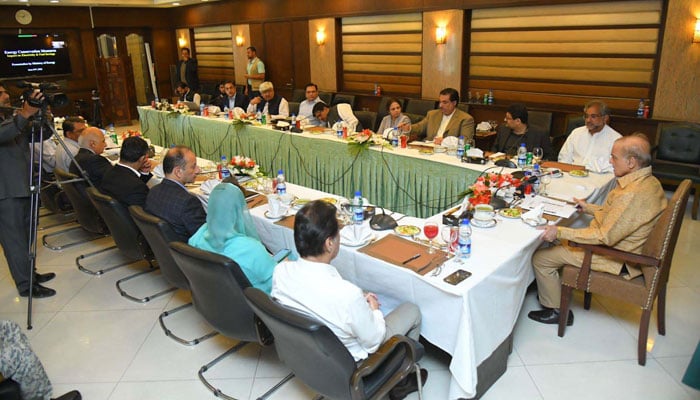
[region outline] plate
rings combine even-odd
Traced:
[[[419,150],[419,154],[426,155],[432,155],[434,154],[434,150],[429,148],[423,148]]]
[[[269,219],[273,220],[277,220],[287,216],[287,214],[286,212],[278,216],[273,216],[271,215],[269,210],[267,210],[264,212],[264,216]]]
[[[299,209],[301,208],[310,202],[312,201],[308,199],[294,199],[296,200],[292,201],[291,206],[294,208]]]
[[[375,235],[371,234],[369,237],[364,240],[360,242],[351,242],[343,241],[341,238],[340,244],[345,246],[348,247],[360,247],[365,245],[369,243],[375,239]]]
[[[573,177],[586,177],[589,175],[588,171],[584,170],[571,170],[573,171],[569,171],[569,175]]]
[[[338,202],[338,200],[336,198],[330,197],[319,198],[318,200],[326,202],[332,205],[336,205]]]
[[[513,219],[517,219],[521,217],[522,213],[520,209],[514,208],[505,208],[498,211],[499,215],[505,218]]]
[[[473,219],[472,218],[471,225],[478,228],[491,228],[496,226],[497,222],[495,219],[493,219],[484,223],[485,222],[479,222],[479,220]]]
[[[420,233],[420,228],[416,226],[412,225],[398,225],[394,230],[398,235],[411,237],[416,235]]]
[[[545,218],[541,217],[540,218],[539,220],[531,219],[524,219],[523,217],[523,222],[527,224],[528,225],[535,227],[545,225],[547,224],[547,220]]]

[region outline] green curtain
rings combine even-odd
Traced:
[[[319,137],[293,134],[247,125],[235,125],[227,121],[161,112],[142,106],[139,110],[142,133],[154,143],[166,147],[175,144],[183,144],[192,148],[199,157],[216,161],[222,156],[244,155],[253,158],[268,174],[275,175],[278,169],[283,169],[289,182],[350,198],[358,188],[370,202],[397,212],[423,218],[436,214],[460,201],[457,195],[465,190],[478,176],[479,172],[465,167],[434,162],[429,156],[418,158],[403,156],[389,149],[362,152],[357,156],[353,156],[344,142],[325,140]]]

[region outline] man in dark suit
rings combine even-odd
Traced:
[[[105,173],[103,177],[101,186],[99,189],[106,194],[113,197],[127,207],[131,205],[135,205],[144,206],[149,189],[146,183],[152,177],[151,170],[151,163],[148,157],[148,144],[141,137],[135,136],[126,139],[122,144],[119,163]]]
[[[543,150],[543,159],[551,161],[554,157],[554,153],[549,136],[546,132],[539,130],[530,128],[528,124],[528,111],[525,105],[521,103],[514,103],[509,106],[504,120],[505,124],[500,125],[497,130],[497,135],[491,150],[493,152],[502,152],[510,156],[516,155],[519,147],[524,142],[528,151],[532,151],[534,148],[539,147]]]
[[[463,136],[466,141],[474,138],[475,129],[473,117],[467,113],[457,108],[459,100],[459,93],[456,89],[450,88],[446,88],[439,92],[439,109],[428,111],[426,118],[411,126],[411,133],[409,141],[416,140],[432,140],[449,136]]]
[[[178,61],[177,68],[177,77],[176,82],[185,82],[194,91],[198,90],[199,84],[197,66],[198,65],[196,59],[191,58],[190,48],[181,48],[181,55],[182,59]]]
[[[184,185],[193,182],[200,170],[196,163],[196,156],[187,146],[176,146],[168,151],[163,160],[163,169],[165,177],[161,183],[153,187],[148,193],[145,207],[146,211],[161,218],[169,223],[182,242],[187,242],[192,235],[206,222],[206,214],[200,200],[189,192]]]
[[[232,109],[235,107],[241,107],[244,111],[247,109],[249,102],[249,98],[245,94],[237,93],[236,87],[233,81],[225,81],[224,86],[225,96],[222,96],[216,104],[222,110],[227,108]]]
[[[79,139],[80,149],[74,159],[87,174],[90,180],[95,187],[100,188],[105,173],[112,168],[112,164],[104,157],[100,155],[105,150],[105,137],[101,130],[95,127],[89,127]],[[80,177],[80,172],[75,163],[71,163],[70,172]]]
[[[29,119],[37,113],[39,109],[30,105],[25,101],[16,115],[5,117],[0,113],[0,177],[0,242],[11,274],[20,296],[27,297],[30,289],[29,282],[31,261],[28,254],[29,242],[30,191],[29,187],[30,147]],[[31,289],[34,298],[52,297],[56,292],[52,289],[45,287],[39,284],[55,278],[55,273],[38,274],[36,274]],[[0,106],[7,108],[11,107],[9,95],[4,85],[0,81]],[[41,99],[43,95],[37,91],[30,96],[35,100]]]

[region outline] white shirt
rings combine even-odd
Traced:
[[[308,125],[317,126],[321,124],[319,120],[313,116],[313,112],[312,112],[314,105],[322,100],[318,97],[312,101],[306,100],[302,101],[299,106],[299,113],[298,117],[305,117]]]
[[[588,170],[599,173],[608,172],[612,172],[612,166],[609,161],[613,145],[616,140],[622,136],[619,133],[606,124],[601,131],[593,135],[590,134],[586,125],[573,130],[567,139],[559,153],[558,160],[560,162],[580,165],[584,165]]]
[[[271,118],[285,118],[289,116],[289,105],[287,100],[282,97],[279,106],[278,110],[279,114],[271,115]],[[257,113],[257,104],[250,103],[247,109],[247,113]],[[265,104],[261,114],[269,114],[268,109],[269,102]]]
[[[454,111],[449,115],[444,115],[443,113],[442,119],[435,137],[443,137],[446,128],[455,112]]]
[[[56,159],[55,155],[57,150],[57,144],[52,135],[52,137],[43,141],[43,146],[42,168],[46,171],[50,173],[54,171],[56,164]],[[38,161],[40,149],[42,145],[42,143],[38,142],[34,144],[34,150],[33,148],[35,162]]]
[[[56,149],[55,156],[56,160],[55,167],[67,172],[70,168],[72,161],[69,155],[65,152],[63,147],[59,144]],[[64,136],[63,141],[70,152],[74,157],[78,152],[80,147],[77,141]]]
[[[300,259],[296,261],[288,261],[278,264],[274,269],[271,296],[283,304],[312,317],[325,324],[335,334],[357,361],[365,358],[377,350],[383,341],[387,329],[381,310],[372,310],[367,302],[361,289],[353,284],[343,279],[332,265]]]

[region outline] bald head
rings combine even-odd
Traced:
[[[88,127],[82,134],[79,138],[78,142],[81,148],[89,149],[96,154],[100,154],[104,151],[105,147],[105,140],[104,135],[100,129],[95,127]]]
[[[639,164],[639,168],[643,168],[651,165],[651,147],[647,136],[640,132],[636,132],[630,135],[621,137],[617,141],[622,143],[623,155],[629,158],[635,158]]]

